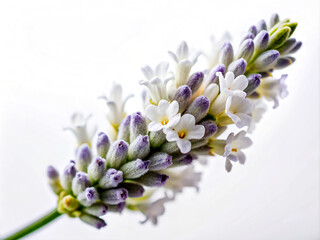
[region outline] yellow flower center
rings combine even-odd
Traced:
[[[168,119],[163,119],[161,122],[162,125],[166,125],[169,121]]]
[[[178,134],[179,138],[182,139],[186,137],[186,132],[182,131],[179,131]]]
[[[233,152],[237,152],[237,149],[236,148],[232,148],[231,151]]]

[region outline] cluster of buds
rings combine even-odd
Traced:
[[[92,134],[88,133],[85,118],[74,115],[73,120],[81,118],[82,122],[71,129],[79,140],[75,160],[70,161],[60,175],[56,169],[50,166],[48,170],[49,182],[53,190],[58,196],[58,211],[79,219],[99,229],[107,224],[101,217],[108,212],[120,212],[125,208],[142,212],[152,223],[157,224],[157,217],[164,213],[164,203],[174,200],[176,194],[182,191],[184,187],[197,187],[202,174],[195,171],[192,163],[204,156],[219,155],[225,157],[225,169],[230,172],[234,162],[244,164],[246,159],[242,150],[253,144],[246,134],[254,129],[255,122],[259,121],[265,108],[264,99],[274,101],[274,107],[278,107],[278,98],[287,96],[287,89],[284,82],[286,74],[277,79],[272,76],[274,70],[286,68],[295,60],[291,55],[301,47],[301,43],[290,37],[298,24],[286,20],[280,21],[276,14],[271,17],[269,26],[264,20],[251,27],[241,42],[235,55],[233,47],[229,41],[224,41],[209,62],[210,67],[200,72],[191,72],[201,53],[197,51],[191,53],[187,44],[182,42],[175,53],[170,51],[169,55],[174,61],[173,73],[168,62],[162,62],[153,69],[147,65],[141,69],[146,79],[139,81],[147,90],[144,100],[144,113],[136,112],[127,116],[124,110],[125,103],[130,96],[123,100],[121,86],[115,83],[108,97],[104,97],[108,107],[108,120],[115,134],[112,138],[103,132],[97,133],[96,144],[92,144]],[[154,200],[156,189],[165,189],[164,195]],[[237,133],[227,131],[232,125],[241,130]],[[222,138],[224,132],[226,137]]]

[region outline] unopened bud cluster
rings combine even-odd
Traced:
[[[278,107],[278,99],[287,96],[287,88],[284,82],[286,75],[276,78],[272,75],[275,70],[287,67],[296,60],[291,56],[302,46],[300,42],[291,37],[298,24],[286,19],[281,21],[275,13],[268,24],[263,20],[250,28],[236,50],[228,39],[214,44],[214,54],[207,54],[210,67],[202,71],[193,72],[192,68],[197,62],[200,52],[191,53],[187,44],[182,42],[175,53],[170,51],[169,55],[173,60],[173,66],[166,62],[162,62],[153,69],[148,66],[142,68],[145,79],[140,81],[147,91],[144,100],[144,112],[135,112],[126,116],[123,106],[131,96],[122,99],[122,86],[115,84],[108,96],[104,96],[108,107],[108,119],[115,135],[110,139],[106,133],[101,132],[96,135],[96,143],[92,145],[92,138],[87,129],[87,123],[83,117],[73,116],[74,127],[70,129],[76,134],[79,145],[76,151],[75,158],[68,163],[60,174],[52,167],[48,168],[49,182],[53,190],[58,196],[58,211],[79,219],[99,229],[107,224],[101,217],[108,212],[120,212],[125,208],[142,212],[151,223],[157,224],[157,217],[164,212],[164,204],[172,199],[185,187],[197,187],[201,174],[195,171],[191,164],[197,159],[204,156],[217,155],[224,157],[226,170],[230,172],[235,162],[244,164],[246,159],[242,150],[253,144],[246,135],[254,129],[255,123],[259,121],[264,110],[264,99],[274,102],[274,107]],[[154,201],[150,199],[160,186],[173,193],[172,197],[165,196]],[[232,125],[241,130],[236,133],[229,131],[226,138],[220,138]],[[80,122],[75,123],[75,119],[82,119]]]

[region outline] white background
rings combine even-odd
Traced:
[[[290,93],[277,110],[269,109],[252,137],[254,144],[246,153],[248,159],[245,166],[236,165],[230,174],[226,173],[223,160],[219,158],[209,159],[209,165],[204,171],[199,194],[190,189],[181,194],[175,202],[167,205],[165,215],[160,218],[157,228],[149,224],[142,225],[138,222],[144,219],[142,215],[125,212],[121,215],[107,215],[108,227],[98,231],[74,219],[64,216],[56,222],[32,235],[29,239],[244,239],[319,239],[319,26],[319,1],[306,0],[302,1],[208,1],[105,1],[68,1],[64,0],[46,1],[2,0],[0,6],[0,237],[55,207],[56,198],[47,185],[46,166],[52,164],[61,169],[73,155],[75,140],[71,134],[60,129],[69,125],[69,117],[76,110],[96,115],[92,121],[104,128],[105,104],[96,97],[109,90],[112,81],[122,83],[128,93],[133,92],[138,95],[138,82],[142,77],[140,67],[146,64],[154,65],[159,61],[168,59],[166,51],[175,49],[180,40],[186,40],[192,46],[204,49],[209,45],[209,36],[213,34],[220,36],[228,29],[235,37],[242,33],[251,25],[277,11],[282,18],[288,17],[300,23],[294,36],[303,41],[303,46],[297,56],[297,61],[285,71],[289,74],[288,83]],[[135,110],[138,105],[136,100],[129,103],[128,109]]]

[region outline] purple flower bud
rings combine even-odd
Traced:
[[[137,198],[142,197],[145,190],[144,190],[143,186],[139,185],[140,184],[128,183],[123,183],[119,186],[125,188],[128,192],[128,196],[132,198]]]
[[[270,51],[263,52],[256,60],[253,65],[253,68],[257,71],[266,71],[272,68],[275,64],[277,59],[280,55],[278,51],[276,50],[268,50]]]
[[[120,169],[123,173],[125,179],[133,179],[138,178],[144,174],[148,171],[148,167],[150,163],[150,161],[142,161],[141,159],[137,159],[137,160],[129,162],[123,165]]]
[[[92,161],[88,167],[88,174],[89,176],[94,182],[100,180],[98,179],[102,178],[105,172],[106,168],[106,160],[100,157],[97,157],[96,159]]]
[[[77,149],[76,156],[76,168],[80,171],[87,172],[87,168],[91,161],[92,155],[91,156],[91,151],[88,145],[87,144],[83,144]]]
[[[122,172],[115,169],[109,168],[106,172],[104,176],[100,179],[99,183],[99,187],[103,188],[104,189],[116,187],[123,181],[123,174]]]
[[[190,104],[185,113],[187,113],[193,115],[195,118],[196,123],[198,122],[205,117],[208,112],[210,104],[210,102],[208,98],[204,96],[199,96]]]
[[[52,166],[48,166],[47,171],[47,175],[49,179],[55,180],[59,178],[59,172]]]
[[[275,13],[274,15],[273,13],[270,19],[270,28],[271,28],[276,25],[279,21],[279,15]]]
[[[254,49],[254,43],[252,39],[246,39],[248,40],[244,40],[241,44],[238,51],[236,59],[237,58],[242,58],[247,61],[249,61],[251,59]]]
[[[83,191],[78,194],[77,200],[84,206],[88,207],[92,205],[94,203],[99,199],[99,195],[97,191],[94,187],[88,187]]]
[[[295,46],[296,42],[296,39],[292,38],[290,38],[286,40],[282,46],[278,49],[277,49],[281,55],[284,55],[289,53],[291,49]]]
[[[129,160],[137,159],[138,158],[142,159],[146,157],[149,154],[150,150],[150,145],[148,135],[142,136],[143,135],[139,135],[130,145],[128,150],[128,154]]]
[[[172,166],[172,157],[168,154],[164,152],[157,152],[150,156],[150,161],[149,170],[156,171],[168,168],[171,164]]]
[[[282,58],[278,58],[277,61],[276,66],[275,64],[275,69],[282,69],[287,67],[292,64],[295,60],[294,58],[290,57],[286,57]]]
[[[167,175],[161,174],[154,172],[148,172],[141,177],[135,180],[136,181],[146,186],[151,187],[160,187],[165,185],[168,178],[169,178]]]
[[[227,42],[222,46],[220,53],[220,58],[219,63],[223,64],[227,67],[233,60],[234,55],[233,51],[233,47],[232,47],[231,43]]]
[[[267,48],[269,40],[269,35],[267,31],[264,30],[262,31],[254,38],[254,42],[255,52],[261,52],[265,50]]]
[[[89,207],[84,208],[84,212],[94,216],[98,217],[102,216],[106,214],[108,210],[108,206],[102,203],[95,203]]]
[[[130,141],[130,129],[131,115],[128,115],[127,117],[122,120],[120,125],[118,129],[118,133],[117,140],[122,140],[128,142]]]
[[[98,135],[97,141],[96,145],[97,153],[100,157],[105,158],[110,146],[110,142],[108,137],[105,133],[101,132]]]
[[[162,130],[159,131],[149,132],[149,139],[151,147],[156,148],[160,147],[166,140],[166,136],[163,132]]]
[[[290,50],[289,54],[293,54],[298,51],[301,47],[302,46],[302,42],[300,41],[296,43],[294,47]]]
[[[116,141],[111,144],[111,145],[106,157],[107,165],[108,167],[117,168],[125,162],[127,156],[128,150],[128,145],[125,141],[119,140]]]
[[[181,113],[186,109],[189,104],[190,98],[191,100],[192,92],[189,86],[185,85],[183,85],[178,88],[173,99],[177,101],[179,105],[179,112]]]
[[[240,43],[241,43],[246,40],[249,39],[254,39],[255,35],[253,33],[249,32],[242,38],[242,39]]]
[[[64,190],[69,191],[71,190],[72,182],[72,181],[76,174],[77,170],[76,170],[74,161],[71,161],[65,168],[61,177],[61,184]]]
[[[95,216],[88,214],[85,213],[83,214],[79,217],[80,219],[81,220],[86,223],[98,229],[99,229],[106,226],[106,225],[105,221]]]
[[[221,72],[224,76],[225,72],[225,68],[226,69],[224,65],[222,64],[220,65],[218,65],[213,68],[210,72],[208,76],[208,80],[209,78],[207,85],[212,84],[210,83],[214,83],[218,84],[219,77],[217,75],[218,72]]]
[[[132,142],[140,135],[147,135],[147,123],[145,119],[140,112],[136,112],[131,115],[130,130],[130,142]]]
[[[205,127],[205,133],[203,137],[204,138],[208,138],[212,136],[214,134],[215,134],[218,128],[214,121],[212,120],[204,120],[206,121],[201,121],[203,122],[199,123]]]
[[[193,74],[192,74],[189,79],[187,83],[187,84],[190,88],[192,91],[192,93],[195,93],[200,87],[203,81],[204,76],[203,72],[197,72]]]
[[[257,35],[258,32],[256,26],[252,25],[254,26],[251,26],[248,31],[248,32],[252,33],[254,36]]]
[[[259,21],[257,25],[257,32],[261,32],[263,30],[267,30],[267,26],[265,20],[264,21],[263,19]]]
[[[75,177],[73,178],[72,183],[72,190],[75,195],[77,195],[91,185],[91,182],[87,174],[83,172],[77,172]]]
[[[249,96],[257,89],[260,84],[261,80],[259,79],[261,79],[261,75],[259,74],[250,74],[252,75],[248,76],[248,86],[244,89],[244,92],[248,93],[247,94],[247,96]]]
[[[173,158],[173,163],[172,167],[175,167],[187,165],[191,164],[193,160],[193,158],[191,154],[186,154],[184,155],[179,155]]]
[[[117,205],[108,205],[108,211],[111,212],[116,212],[121,213],[123,210],[126,204],[125,202],[120,202],[122,203],[118,203]]]
[[[101,199],[104,203],[108,204],[115,205],[121,202],[123,202],[127,199],[128,195],[128,191],[124,188],[117,188],[115,189],[110,189],[103,192],[102,193],[101,195]]]
[[[228,68],[228,72],[231,71],[234,73],[235,77],[239,76],[245,73],[245,72],[247,65],[247,61],[242,58],[239,59],[231,63]]]

